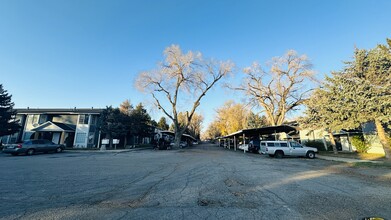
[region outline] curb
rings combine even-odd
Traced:
[[[365,160],[357,159],[348,158],[336,157],[326,156],[320,155],[316,155],[316,158],[326,160],[342,162],[351,163],[374,163],[381,164],[384,162],[380,161]]]
[[[134,151],[146,150],[153,149],[151,146],[151,148],[147,147],[149,148],[136,148],[130,149],[112,150],[67,150],[63,151],[68,153],[70,152],[81,153],[122,153]]]

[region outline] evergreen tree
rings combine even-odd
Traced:
[[[307,122],[325,126],[330,130],[351,129],[360,127],[363,123],[370,122],[375,122],[377,133],[382,144],[387,158],[391,158],[391,152],[389,140],[383,125],[391,123],[391,40],[387,40],[388,45],[378,45],[375,49],[367,50],[356,49],[354,56],[354,60],[346,63],[346,67],[341,71],[332,73],[332,77],[327,77],[323,87],[316,92],[307,104]]]
[[[165,117],[161,117],[157,125],[157,127],[163,130],[167,130],[169,129],[169,125],[167,124],[166,119]]]
[[[151,135],[153,131],[152,132],[151,122],[151,118],[147,111],[142,104],[143,103],[139,103],[132,112],[130,116],[132,121],[130,130],[131,134],[136,135],[142,137],[147,137]]]
[[[266,116],[262,115],[262,116],[257,115],[259,114],[255,114],[251,111],[250,111],[247,117],[247,128],[259,128],[267,125],[268,124]]]
[[[0,85],[0,137],[2,136],[14,134],[14,133],[18,132],[21,127],[15,119],[16,115],[16,111],[14,110],[13,109],[14,103],[11,101],[12,95],[9,95],[6,90],[3,89],[3,85],[1,83]]]
[[[313,92],[311,96],[305,103],[306,107],[305,116],[299,119],[301,126],[304,127],[314,129],[324,129],[328,132],[334,154],[338,154],[335,141],[333,134],[333,131],[337,130],[340,123],[340,115],[339,111],[340,107],[337,107],[338,103],[336,102],[339,100],[332,96],[332,93],[324,87],[321,89],[317,89]]]
[[[124,118],[127,117],[127,116],[120,112],[121,111],[117,108],[112,108],[112,106],[108,106],[102,113],[100,117],[100,121],[99,126],[101,130],[106,136],[109,140],[109,145],[111,149],[112,147],[113,138],[118,138],[124,135],[128,132],[127,127],[124,123]]]
[[[134,110],[133,105],[132,106],[130,100],[126,99],[128,100],[126,100],[121,103],[119,108],[120,112],[126,115],[130,115],[133,110]]]

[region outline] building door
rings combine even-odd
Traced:
[[[53,133],[52,142],[56,144],[59,144],[60,138],[61,133]]]

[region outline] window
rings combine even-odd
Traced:
[[[279,144],[281,145],[279,146],[284,147],[288,147],[287,143],[284,142]]]
[[[91,133],[90,131],[88,139],[88,144],[93,144],[94,143],[94,139],[95,135],[92,131]]]
[[[296,148],[301,148],[302,146],[298,143],[293,141],[291,142],[290,143],[291,147]]]
[[[37,123],[41,124],[49,120],[47,120],[48,118],[48,116],[46,115],[40,115],[39,120],[39,122]]]
[[[33,145],[38,144],[43,144],[43,141],[41,140],[32,140],[32,144],[35,144]]]
[[[267,143],[267,146],[272,147],[276,146],[275,145],[274,143]]]
[[[78,133],[76,136],[76,144],[84,144],[86,139],[87,134],[85,133]]]
[[[95,125],[97,120],[97,116],[91,115],[91,124],[94,125]]]
[[[26,140],[33,139],[33,138],[34,134],[33,136],[34,132],[28,131],[27,130],[24,134],[23,140]]]
[[[48,140],[44,140],[42,141],[46,144],[54,144],[52,141]]]
[[[37,124],[39,119],[39,115],[28,115],[28,124],[33,124],[31,125]]]
[[[80,115],[79,118],[79,124],[88,124],[89,120],[89,115]]]

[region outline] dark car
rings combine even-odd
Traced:
[[[249,142],[248,147],[248,151],[254,153],[259,153],[260,147],[260,140],[258,139],[253,139]]]
[[[29,140],[25,141],[22,143],[9,145],[5,147],[4,146],[3,152],[6,153],[10,154],[15,155],[21,154],[32,155],[37,152],[41,152],[45,153],[50,152],[54,152],[59,153],[63,151],[65,147],[64,145],[56,144],[48,140],[42,139],[37,139],[35,140]]]

